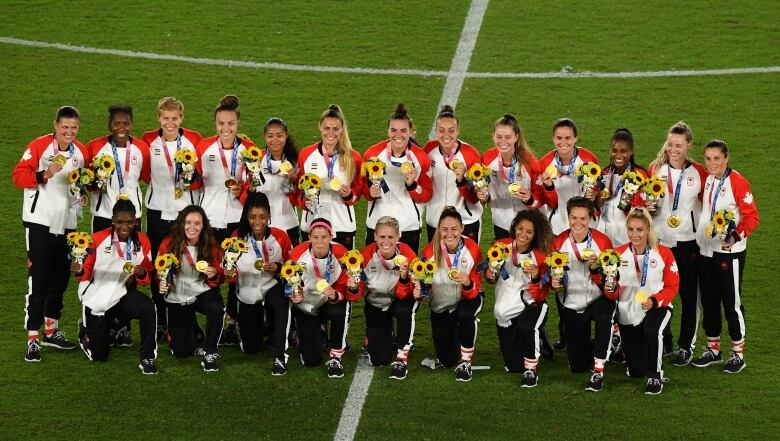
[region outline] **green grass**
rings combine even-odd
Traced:
[[[111,103],[128,102],[136,107],[135,135],[156,126],[154,107],[160,96],[175,95],[186,103],[186,127],[213,134],[212,110],[224,93],[241,96],[242,131],[260,141],[262,124],[272,114],[285,118],[300,147],[316,141],[318,114],[333,101],[344,107],[354,145],[361,151],[385,135],[386,119],[397,101],[408,103],[422,139],[428,132],[444,83],[444,78],[351,75],[204,66],[0,45],[2,84],[0,98],[7,112],[0,121],[0,150],[9,158],[0,163],[0,178],[10,190],[0,192],[0,270],[5,276],[0,283],[0,422],[0,438],[17,439],[34,435],[70,439],[198,438],[329,439],[334,434],[356,362],[354,352],[345,357],[348,375],[340,381],[327,380],[324,368],[302,369],[293,350],[288,376],[270,377],[271,354],[248,357],[233,348],[223,348],[220,373],[205,375],[194,360],[174,360],[161,345],[158,377],[141,377],[136,368],[137,348],[113,350],[108,363],[90,365],[80,353],[43,352],[44,361],[37,366],[24,363],[23,295],[26,289],[24,241],[20,219],[21,191],[12,187],[10,173],[26,143],[49,130],[55,108],[69,102],[82,110],[82,142],[106,133],[106,108]],[[377,368],[357,433],[357,439],[516,439],[522,437],[557,439],[608,437],[622,439],[763,439],[780,430],[776,412],[780,371],[774,345],[776,300],[771,280],[779,201],[773,185],[780,162],[774,148],[780,111],[778,74],[686,78],[538,80],[466,79],[458,106],[463,138],[482,150],[490,146],[492,122],[507,110],[517,115],[539,157],[551,148],[550,127],[556,118],[569,115],[580,125],[580,142],[606,159],[609,138],[616,127],[629,127],[635,135],[638,161],[645,166],[656,154],[670,125],[682,118],[694,128],[694,159],[701,159],[701,146],[712,137],[724,138],[732,148],[731,165],[750,179],[763,222],[750,241],[744,293],[748,331],[747,368],[741,375],[727,376],[718,369],[665,368],[672,381],[660,397],[642,396],[643,383],[625,378],[622,366],[608,364],[605,391],[596,396],[583,392],[586,376],[569,374],[563,353],[540,364],[540,387],[521,391],[518,377],[504,373],[495,335],[491,289],[481,319],[475,362],[492,366],[491,371],[477,371],[471,384],[455,383],[452,372],[423,370],[418,361],[433,354],[427,306],[420,309],[409,378],[404,383],[388,380],[389,368]],[[448,70],[468,6],[466,1],[417,3],[323,2],[314,7],[302,2],[266,3],[255,8],[236,1],[214,6],[204,2],[135,3],[51,2],[5,2],[0,26],[7,37],[203,57],[320,65]],[[567,64],[579,70],[607,71],[716,68],[778,65],[778,7],[769,1],[746,4],[656,5],[648,2],[547,4],[490,2],[470,67],[475,71],[555,71]],[[65,297],[63,328],[73,337],[79,310],[73,282]],[[364,324],[360,301],[350,328],[350,343],[358,347]],[[483,249],[492,240],[488,209],[483,230]],[[554,336],[557,319],[552,301],[548,328]],[[359,203],[357,219],[364,219],[365,202]]]

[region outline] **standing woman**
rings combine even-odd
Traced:
[[[679,277],[673,253],[670,249],[662,245],[657,244],[656,235],[649,212],[643,207],[636,207],[627,215],[626,226],[629,242],[618,247],[617,251],[628,265],[619,265],[619,274],[620,286],[615,288],[619,293],[617,305],[617,313],[623,348],[626,357],[627,371],[628,375],[635,378],[647,377],[645,393],[652,395],[661,394],[663,387],[664,377],[662,368],[663,350],[663,330],[671,320],[672,312],[670,306],[679,289]]]
[[[696,239],[706,176],[706,172],[702,166],[689,158],[693,138],[692,131],[686,123],[681,121],[674,124],[667,132],[667,139],[649,168],[650,175],[662,177],[667,183],[666,196],[659,206],[653,223],[660,242],[673,251],[679,274],[679,291],[681,306],[680,333],[678,339],[678,349],[672,364],[685,367],[691,360],[695,346],[699,316],[699,279],[700,251]],[[667,349],[672,347],[671,331],[666,331],[664,345]]]
[[[199,180],[187,189],[183,190],[181,166],[174,162],[175,153],[182,149],[189,150],[194,154],[201,137],[198,132],[180,127],[184,117],[184,105],[175,97],[164,97],[158,102],[157,113],[160,128],[143,133],[143,139],[149,146],[149,154],[150,174],[146,181],[149,185],[146,193],[147,221],[147,231],[152,247],[152,262],[156,257],[162,240],[169,234],[172,223],[186,206],[199,203],[201,197]],[[157,284],[152,283],[151,288],[152,296],[157,309],[157,340],[163,339],[167,331],[166,303],[159,292]]]
[[[260,350],[264,331],[264,309],[272,310],[274,323],[270,326],[274,336],[273,347],[274,363],[272,367],[272,375],[284,375],[287,371],[287,337],[291,321],[290,302],[284,293],[284,287],[279,276],[282,265],[288,258],[292,248],[289,238],[283,230],[269,226],[271,218],[271,210],[268,199],[262,191],[251,195],[245,204],[239,224],[234,236],[246,241],[250,246],[249,252],[241,255],[233,269],[225,269],[224,273],[229,283],[237,285],[236,292],[238,300],[238,322],[241,338],[240,347],[244,353],[255,354]]]
[[[432,240],[425,248],[421,256],[426,259],[433,259],[437,267],[430,290],[430,311],[432,334],[437,359],[431,368],[455,366],[456,381],[470,381],[472,377],[471,367],[477,334],[477,316],[481,310],[484,302],[484,295],[481,291],[480,275],[476,269],[482,258],[478,243],[464,235],[464,225],[459,211],[453,207],[445,207],[441,214]],[[420,300],[423,294],[416,288],[414,292],[415,299]]]
[[[409,273],[409,264],[416,256],[415,252],[405,243],[400,242],[400,228],[397,220],[389,216],[378,218],[374,232],[374,241],[362,250],[365,281],[362,286],[366,301],[364,309],[366,321],[367,350],[371,364],[375,366],[387,365],[395,354],[390,379],[405,380],[408,371],[407,367],[409,352],[411,348],[415,326],[415,316],[419,304],[413,297],[414,286]],[[397,333],[393,328],[393,318],[397,321]],[[392,347],[397,348],[394,355]]]
[[[351,302],[359,298],[359,286],[352,277],[348,277],[339,262],[347,250],[343,245],[332,242],[333,236],[332,227],[329,221],[319,218],[310,223],[309,240],[302,243],[292,250],[290,259],[301,264],[304,270],[302,277],[302,285],[292,289],[290,298],[293,304],[293,315],[295,318],[301,358],[303,366],[318,366],[322,361],[321,324],[325,325],[327,329],[327,345],[329,349],[329,359],[326,363],[328,378],[341,378],[344,374],[342,359],[345,349],[352,308]],[[323,281],[327,282],[327,287],[322,288]]]
[[[603,170],[601,179],[604,185],[603,189],[596,198],[596,205],[600,212],[600,216],[596,228],[605,234],[615,244],[622,244],[628,241],[626,230],[626,216],[631,207],[627,206],[624,210],[618,207],[623,193],[623,182],[622,177],[625,172],[630,171],[636,172],[644,178],[648,178],[648,172],[643,168],[637,165],[634,158],[634,141],[632,133],[627,128],[618,128],[611,137],[610,164]]]
[[[487,190],[476,192],[479,200],[490,205],[495,240],[511,237],[510,226],[517,212],[531,208],[541,208],[547,198],[554,197],[554,188],[549,176],[545,185],[550,189],[551,196],[547,196],[538,179],[540,174],[539,163],[528,146],[519,123],[512,114],[506,113],[494,123],[493,138],[495,146],[485,151],[482,157],[482,163],[491,170],[492,178]]]
[[[266,146],[264,157],[262,161],[261,178],[262,184],[258,187],[252,187],[250,178],[249,182],[248,193],[263,193],[268,199],[271,209],[271,221],[274,226],[285,231],[294,247],[300,242],[300,236],[298,212],[294,204],[298,201],[297,181],[298,173],[298,154],[293,140],[288,131],[288,127],[285,121],[278,117],[272,117],[265,124],[263,129]],[[286,161],[293,167],[286,174],[282,172],[282,166]]]
[[[254,144],[247,140],[237,136],[240,120],[239,99],[232,95],[226,95],[220,101],[214,112],[217,135],[202,139],[197,147],[197,158],[196,167],[203,180],[203,188],[201,205],[211,225],[215,241],[219,244],[233,233],[238,226],[242,211],[242,202],[240,198],[242,190],[242,167],[241,152]],[[221,343],[227,345],[237,345],[239,341],[237,326],[237,302],[235,285],[230,284],[228,291],[226,310],[227,314],[226,321],[227,326]]]
[[[78,205],[86,204],[86,199],[75,201],[69,190],[68,176],[71,171],[87,166],[91,160],[87,149],[76,140],[80,123],[80,116],[76,107],[64,106],[57,110],[53,124],[55,130],[32,141],[27,145],[21,158],[13,169],[13,181],[15,186],[24,190],[22,221],[25,228],[28,262],[28,292],[25,298],[25,325],[28,335],[25,361],[38,363],[41,359],[39,331],[41,326],[45,325],[45,334],[41,345],[68,350],[75,348],[75,344],[67,340],[57,325],[63,306],[63,295],[69,281],[69,249],[64,232],[76,229]]]
[[[698,224],[697,239],[702,257],[700,272],[701,301],[703,312],[703,324],[707,340],[707,349],[691,363],[696,367],[703,367],[723,362],[720,353],[720,338],[722,323],[720,308],[722,302],[732,344],[731,354],[723,370],[727,373],[739,373],[746,365],[743,355],[746,334],[744,311],[742,304],[742,281],[746,258],[747,239],[759,224],[759,215],[749,182],[740,173],[728,167],[729,153],[728,145],[723,140],[710,140],[704,148],[704,160],[708,175],[705,183],[703,204]],[[729,210],[734,216],[733,227],[722,240],[716,231],[712,237],[705,235],[719,210]]]
[[[139,184],[141,180],[149,183],[149,146],[142,139],[134,139],[130,134],[133,122],[133,110],[131,106],[121,105],[111,105],[108,109],[108,128],[111,134],[90,141],[87,146],[93,158],[103,154],[108,155],[114,159],[115,165],[114,171],[104,189],[97,189],[93,194],[91,203],[92,223],[92,229],[93,233],[109,228],[112,224],[112,210],[117,201],[121,199],[129,200],[134,204],[139,230],[141,225],[142,205],[142,196]]]
[[[303,149],[299,156],[300,174],[311,173],[320,177],[323,184],[317,202],[308,201],[301,194],[300,205],[306,209],[301,221],[302,239],[309,240],[310,222],[314,219],[320,217],[328,220],[332,226],[334,234],[333,240],[349,249],[354,248],[354,240],[356,228],[354,205],[361,195],[361,180],[359,175],[362,163],[359,152],[353,150],[348,131],[347,124],[341,109],[338,105],[331,105],[322,114],[319,121],[321,141]]]
[[[597,192],[593,190],[585,191],[576,174],[577,167],[586,162],[599,162],[594,154],[587,149],[576,145],[578,138],[578,129],[574,121],[568,118],[561,118],[555,122],[552,132],[552,139],[555,149],[544,156],[540,161],[540,168],[542,172],[540,178],[543,183],[547,183],[548,178],[552,178],[557,198],[550,198],[547,202],[547,214],[551,222],[553,233],[557,235],[567,229],[568,225],[567,213],[565,209],[567,201],[576,196],[583,196],[592,201],[596,200]],[[549,166],[554,166],[554,176],[550,175]],[[544,184],[549,196],[551,188]]]
[[[422,225],[421,206],[429,201],[432,195],[432,185],[429,173],[430,161],[427,154],[409,139],[413,130],[413,123],[403,103],[399,103],[388,121],[388,138],[368,148],[363,158],[364,162],[375,156],[385,164],[385,174],[381,185],[372,185],[367,176],[363,178],[363,192],[369,203],[366,218],[366,245],[374,243],[374,234],[378,219],[387,216],[392,216],[398,221],[400,232],[400,241],[408,245],[416,253],[418,252]],[[404,166],[406,162],[413,167]]]
[[[460,131],[459,121],[450,105],[444,105],[438,115],[436,121],[436,139],[427,142],[423,149],[427,154],[431,162],[430,176],[433,182],[433,191],[432,196],[426,207],[427,235],[429,241],[432,239],[444,208],[450,206],[463,215],[462,220],[464,224],[464,234],[476,242],[479,241],[483,208],[476,195],[470,188],[465,178],[465,174],[471,166],[481,161],[479,153],[474,147],[458,139]],[[453,171],[451,164],[456,160],[457,168]]]
[[[112,341],[110,337],[111,325],[116,318],[125,323],[135,318],[140,321],[141,344],[139,368],[143,374],[153,375],[158,372],[155,361],[157,355],[156,330],[156,315],[154,303],[149,297],[139,292],[137,286],[148,286],[153,268],[151,262],[151,247],[148,237],[139,231],[135,206],[129,199],[119,199],[112,209],[112,226],[92,234],[95,252],[91,253],[82,265],[74,260],[70,267],[79,279],[78,295],[83,306],[79,332],[80,345],[90,361],[104,361],[108,358]]]
[[[537,210],[524,210],[517,213],[510,226],[515,238],[506,238],[497,240],[510,247],[511,255],[500,272],[489,268],[484,271],[487,282],[496,285],[495,292],[496,296],[494,309],[500,348],[507,370],[511,373],[523,372],[521,383],[522,387],[532,388],[538,384],[537,366],[539,362],[541,329],[547,317],[548,309],[546,302],[548,291],[548,283],[542,281],[542,276],[548,271],[545,263],[546,253],[550,251],[553,237],[549,222],[543,214]]]
[[[164,239],[159,250],[159,254],[173,253],[181,264],[175,271],[172,283],[160,282],[160,292],[164,295],[167,305],[169,346],[172,354],[176,357],[188,357],[196,354],[195,341],[193,331],[197,312],[205,315],[207,320],[201,365],[204,371],[218,371],[218,346],[224,318],[224,305],[219,288],[222,276],[221,262],[222,258],[220,250],[215,241],[207,216],[201,207],[194,205],[183,208],[172,226],[170,235]],[[207,262],[203,271],[198,271],[196,262]]]

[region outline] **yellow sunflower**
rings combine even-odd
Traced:
[[[71,183],[75,183],[79,180],[80,174],[80,173],[79,169],[74,169],[69,173],[68,178],[69,182]]]
[[[242,240],[238,239],[235,240],[235,245],[234,245],[236,250],[242,253],[244,253],[248,252],[248,247],[246,242]]]
[[[252,147],[247,148],[242,151],[242,156],[248,160],[253,161],[257,161],[261,159],[263,155],[263,153],[259,148],[255,146],[250,146]]]
[[[429,260],[430,261],[425,262],[425,271],[430,274],[430,273],[434,273],[436,270],[436,265],[433,261]]]
[[[594,164],[587,170],[588,175],[594,178],[600,176],[601,172],[600,168],[598,165]]]
[[[722,213],[717,213],[714,217],[712,223],[713,221],[713,223],[717,229],[722,229],[726,227],[727,222],[725,218]]]
[[[420,277],[424,276],[425,272],[425,264],[424,262],[417,258],[411,263],[411,267],[412,273],[416,276]]]
[[[115,166],[115,162],[114,162],[113,158],[107,155],[104,155],[100,162],[100,167],[108,173],[109,173],[114,170]]]
[[[233,243],[235,240],[236,239],[231,237],[223,240],[221,244],[221,248],[224,250],[226,250],[232,247]]]
[[[319,176],[312,174],[309,179],[310,182],[313,188],[321,188],[322,184],[322,182]]]
[[[83,235],[79,235],[75,240],[74,242],[77,247],[81,248],[85,248],[88,244],[87,238]]]
[[[81,169],[80,179],[82,184],[87,185],[94,181],[95,175],[93,171],[91,169],[87,168],[82,168],[84,169]]]
[[[168,259],[169,259],[173,266],[179,266],[180,263],[178,258],[173,254],[171,254],[169,253]]]
[[[75,240],[77,236],[77,233],[75,232],[69,232],[66,236],[66,241],[69,243],[73,243]]]
[[[168,259],[164,256],[166,255],[159,255],[155,260],[154,264],[157,271],[160,272],[166,269],[168,264]]]
[[[357,250],[350,250],[341,258],[341,262],[345,265],[348,270],[355,271],[359,270],[363,262],[363,257],[361,253]]]

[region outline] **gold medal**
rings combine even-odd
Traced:
[[[403,174],[405,174],[415,169],[414,165],[409,161],[402,163],[400,170]]]
[[[521,268],[525,269],[534,263],[531,258],[527,257],[526,257],[522,259],[521,258],[520,264]]]
[[[330,287],[329,283],[325,280],[323,279],[319,279],[316,284],[316,288],[318,292],[322,293]]]
[[[457,269],[453,268],[451,268],[447,273],[450,280],[454,281],[457,279],[455,279],[458,274],[459,273]]]
[[[595,255],[595,251],[593,249],[589,248],[585,248],[582,252],[581,255],[583,260],[588,260],[593,256]]]
[[[285,161],[280,164],[280,174],[285,175],[289,174],[291,172],[293,168],[292,164],[288,161]]]
[[[399,254],[400,255],[395,256],[393,260],[396,266],[400,267],[404,266],[408,264],[408,258],[404,256]]]
[[[257,271],[263,271],[263,267],[265,263],[263,259],[261,257],[254,262],[254,266]]]
[[[449,168],[453,171],[457,171],[461,164],[460,161],[456,160],[454,160],[449,163]]]
[[[337,177],[333,177],[329,182],[329,186],[331,190],[335,191],[339,191],[341,187],[342,183],[340,179]]]
[[[126,274],[132,274],[135,265],[132,262],[128,261],[126,262],[125,262],[122,268],[123,272]]]
[[[643,303],[648,300],[649,297],[647,292],[643,290],[639,290],[635,295],[635,300],[640,303]]]
[[[518,196],[522,187],[519,183],[515,182],[508,184],[508,192],[512,195],[514,196]]]
[[[230,178],[225,181],[225,186],[229,189],[231,189],[237,186],[237,182],[235,179],[231,178]]]
[[[554,165],[549,165],[545,170],[545,171],[549,176],[552,180],[556,178],[558,174],[558,170],[556,166]]]
[[[58,154],[51,158],[51,162],[53,162],[59,164],[60,166],[64,166],[67,162],[67,158],[63,155],[62,154]]]
[[[681,220],[679,216],[675,214],[671,214],[667,219],[667,223],[669,227],[673,228],[677,228],[680,224]]]
[[[181,198],[183,194],[183,190],[182,189],[177,187],[177,188],[174,189],[174,197],[175,199],[179,199]]]
[[[601,199],[607,199],[610,197],[611,193],[609,189],[605,188],[599,192]]]
[[[128,194],[124,192],[120,192],[117,197],[117,200],[129,200],[129,198]]]
[[[204,272],[209,265],[207,261],[200,260],[202,261],[196,261],[195,269],[199,272]]]

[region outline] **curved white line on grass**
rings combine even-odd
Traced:
[[[367,358],[361,357],[358,361],[354,377],[351,384],[346,401],[344,405],[334,439],[337,441],[353,441],[362,413],[362,408],[370,386],[374,373],[374,369],[370,364]]]

